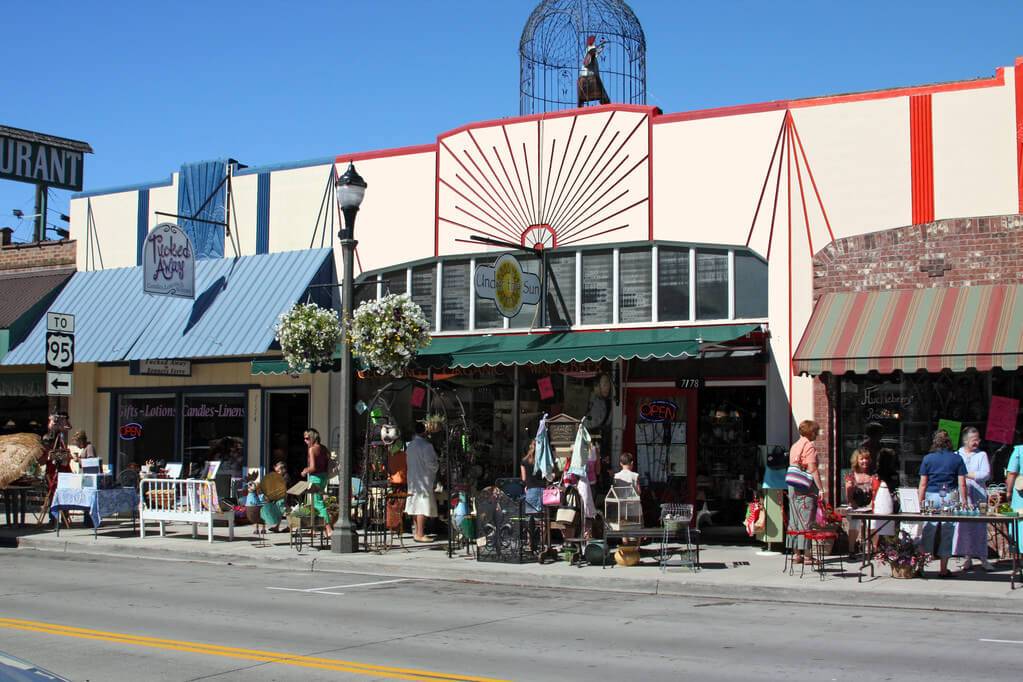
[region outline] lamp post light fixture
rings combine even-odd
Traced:
[[[347,333],[353,309],[354,289],[354,254],[357,243],[354,230],[357,213],[364,198],[367,184],[350,163],[348,169],[336,180],[336,194],[345,221],[338,233],[343,256],[342,307],[342,323],[344,333],[340,383],[339,464],[338,519],[332,536],[331,549],[337,553],[350,553],[358,551],[358,537],[352,525],[350,509],[351,501],[351,478],[353,469],[352,434],[353,405],[352,400],[353,380],[351,348]]]

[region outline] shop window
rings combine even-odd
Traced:
[[[564,327],[573,325],[575,315],[576,253],[572,253],[553,255],[548,258],[549,273],[547,311],[547,325],[554,327]]]
[[[650,322],[652,313],[651,252],[649,248],[622,250],[619,254],[619,321],[623,323],[636,322]]]
[[[175,394],[163,394],[147,395],[120,395],[117,400],[115,443],[117,468],[120,472],[134,465],[140,468],[148,460],[174,461],[178,459],[175,451],[177,414]]]
[[[766,317],[768,313],[768,264],[752,253],[735,251],[735,317],[740,318],[749,318]]]
[[[523,305],[519,313],[510,319],[509,325],[513,328],[531,328],[542,324],[537,318],[537,305]],[[523,271],[539,276],[540,272],[540,264],[539,259],[532,257],[520,257],[518,259]]]
[[[689,284],[689,248],[658,247],[658,321],[689,320],[689,301],[690,297]]]
[[[497,310],[495,302],[490,299],[484,299],[476,295],[475,304],[475,329],[489,329],[502,328],[504,323],[504,319]]]
[[[381,275],[383,282],[382,286],[384,295],[393,294],[401,294],[406,293],[407,281],[407,272],[404,268],[396,271],[388,272]]]
[[[243,475],[243,468],[246,464],[245,441],[247,399],[244,394],[194,394],[184,396],[182,404],[182,425],[185,471],[194,472],[201,469],[205,461],[217,460],[221,461],[219,473],[227,473],[238,479]]]
[[[431,265],[413,268],[412,275],[412,299],[422,310],[432,330],[434,328],[435,320],[434,310],[436,301],[436,265]]]
[[[582,313],[581,324],[606,324],[612,322],[613,287],[612,252],[608,251],[583,251],[582,256],[582,299],[581,303]]]
[[[696,319],[728,319],[728,251],[708,250],[698,250],[696,256]]]
[[[441,330],[446,331],[468,330],[469,315],[470,275],[468,262],[444,261],[442,268],[442,285]]]

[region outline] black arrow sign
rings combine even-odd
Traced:
[[[58,377],[54,377],[53,382],[52,380],[51,385],[55,390],[69,386],[69,382],[65,381],[60,381]]]

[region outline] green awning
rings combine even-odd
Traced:
[[[703,343],[722,343],[742,337],[760,328],[758,324],[743,324],[607,331],[581,331],[523,334],[497,334],[484,336],[434,337],[431,344],[417,356],[416,364],[423,367],[458,368],[576,362],[605,360],[697,357]]]
[[[288,362],[280,359],[267,359],[263,360],[251,360],[251,375],[283,375],[290,374]]]

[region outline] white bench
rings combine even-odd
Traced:
[[[204,480],[156,479],[141,479],[139,486],[139,504],[140,538],[145,539],[146,521],[159,521],[160,537],[165,536],[165,522],[183,522],[192,524],[192,538],[197,537],[198,524],[207,524],[208,542],[213,542],[213,526],[215,521],[227,521],[230,541],[234,539],[234,512],[221,512],[213,481]]]

